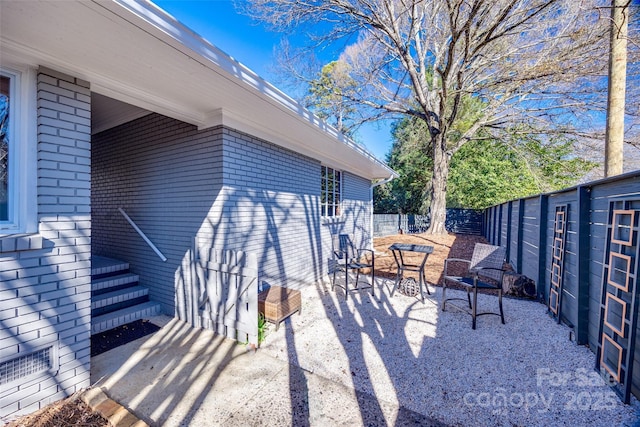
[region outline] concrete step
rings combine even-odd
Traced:
[[[92,293],[100,293],[109,292],[109,289],[122,287],[128,285],[133,285],[139,281],[139,276],[135,274],[129,273],[124,273],[92,280]]]
[[[93,297],[91,306],[92,310],[132,300],[143,297],[147,297],[149,289],[142,286],[137,285],[114,291],[101,294]]]
[[[98,316],[92,318],[92,335],[141,319],[159,315],[161,311],[160,304],[158,303],[150,301]]]
[[[92,276],[101,276],[109,274],[114,274],[120,271],[128,271],[129,267],[128,263],[123,261],[106,257],[93,255],[92,258],[92,268],[91,272]]]

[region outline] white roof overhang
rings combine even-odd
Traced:
[[[152,3],[132,0],[98,1],[20,1],[2,0],[0,4],[0,62],[12,62],[33,66],[45,66],[89,81],[93,92],[205,128],[223,124],[316,159],[329,166],[351,172],[372,180],[397,176],[395,172],[359,145],[341,135],[285,94],[197,35]]]

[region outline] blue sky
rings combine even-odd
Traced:
[[[157,0],[153,2],[211,43],[267,80],[273,81],[274,77],[270,70],[274,63],[274,51],[280,43],[282,34],[269,31],[261,24],[254,21],[249,17],[236,13],[233,2],[228,0]],[[384,160],[386,154],[391,146],[391,139],[388,124],[379,125],[369,124],[361,127],[356,138],[360,142],[379,159]],[[327,62],[331,60],[337,58],[327,58]]]

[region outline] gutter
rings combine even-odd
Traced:
[[[371,190],[376,187],[380,185],[383,185],[391,181],[399,176],[397,173],[391,174],[388,178],[377,181],[370,186]]]

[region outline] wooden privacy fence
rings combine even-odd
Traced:
[[[257,257],[252,253],[211,248],[204,248],[196,246],[196,270],[198,294],[198,319],[200,327],[213,330],[217,333],[232,339],[258,345],[258,266]]]
[[[427,230],[430,224],[430,219],[429,215],[398,214],[374,214],[374,237],[380,237],[395,234],[402,230],[402,232],[411,234],[423,232]],[[484,212],[470,209],[451,209],[447,209],[445,226],[448,231],[453,233],[482,235],[483,213]]]
[[[491,207],[484,212],[485,237],[493,244],[504,246],[507,251],[507,257],[518,273],[524,274],[536,282],[538,296],[548,307],[550,315],[573,328],[573,335],[578,344],[588,344],[597,357],[596,369],[607,379],[625,402],[629,402],[630,392],[640,398],[640,347],[636,337],[640,327],[638,320],[638,299],[640,288],[637,283],[640,260],[640,171],[631,173],[548,194],[512,201]]]

